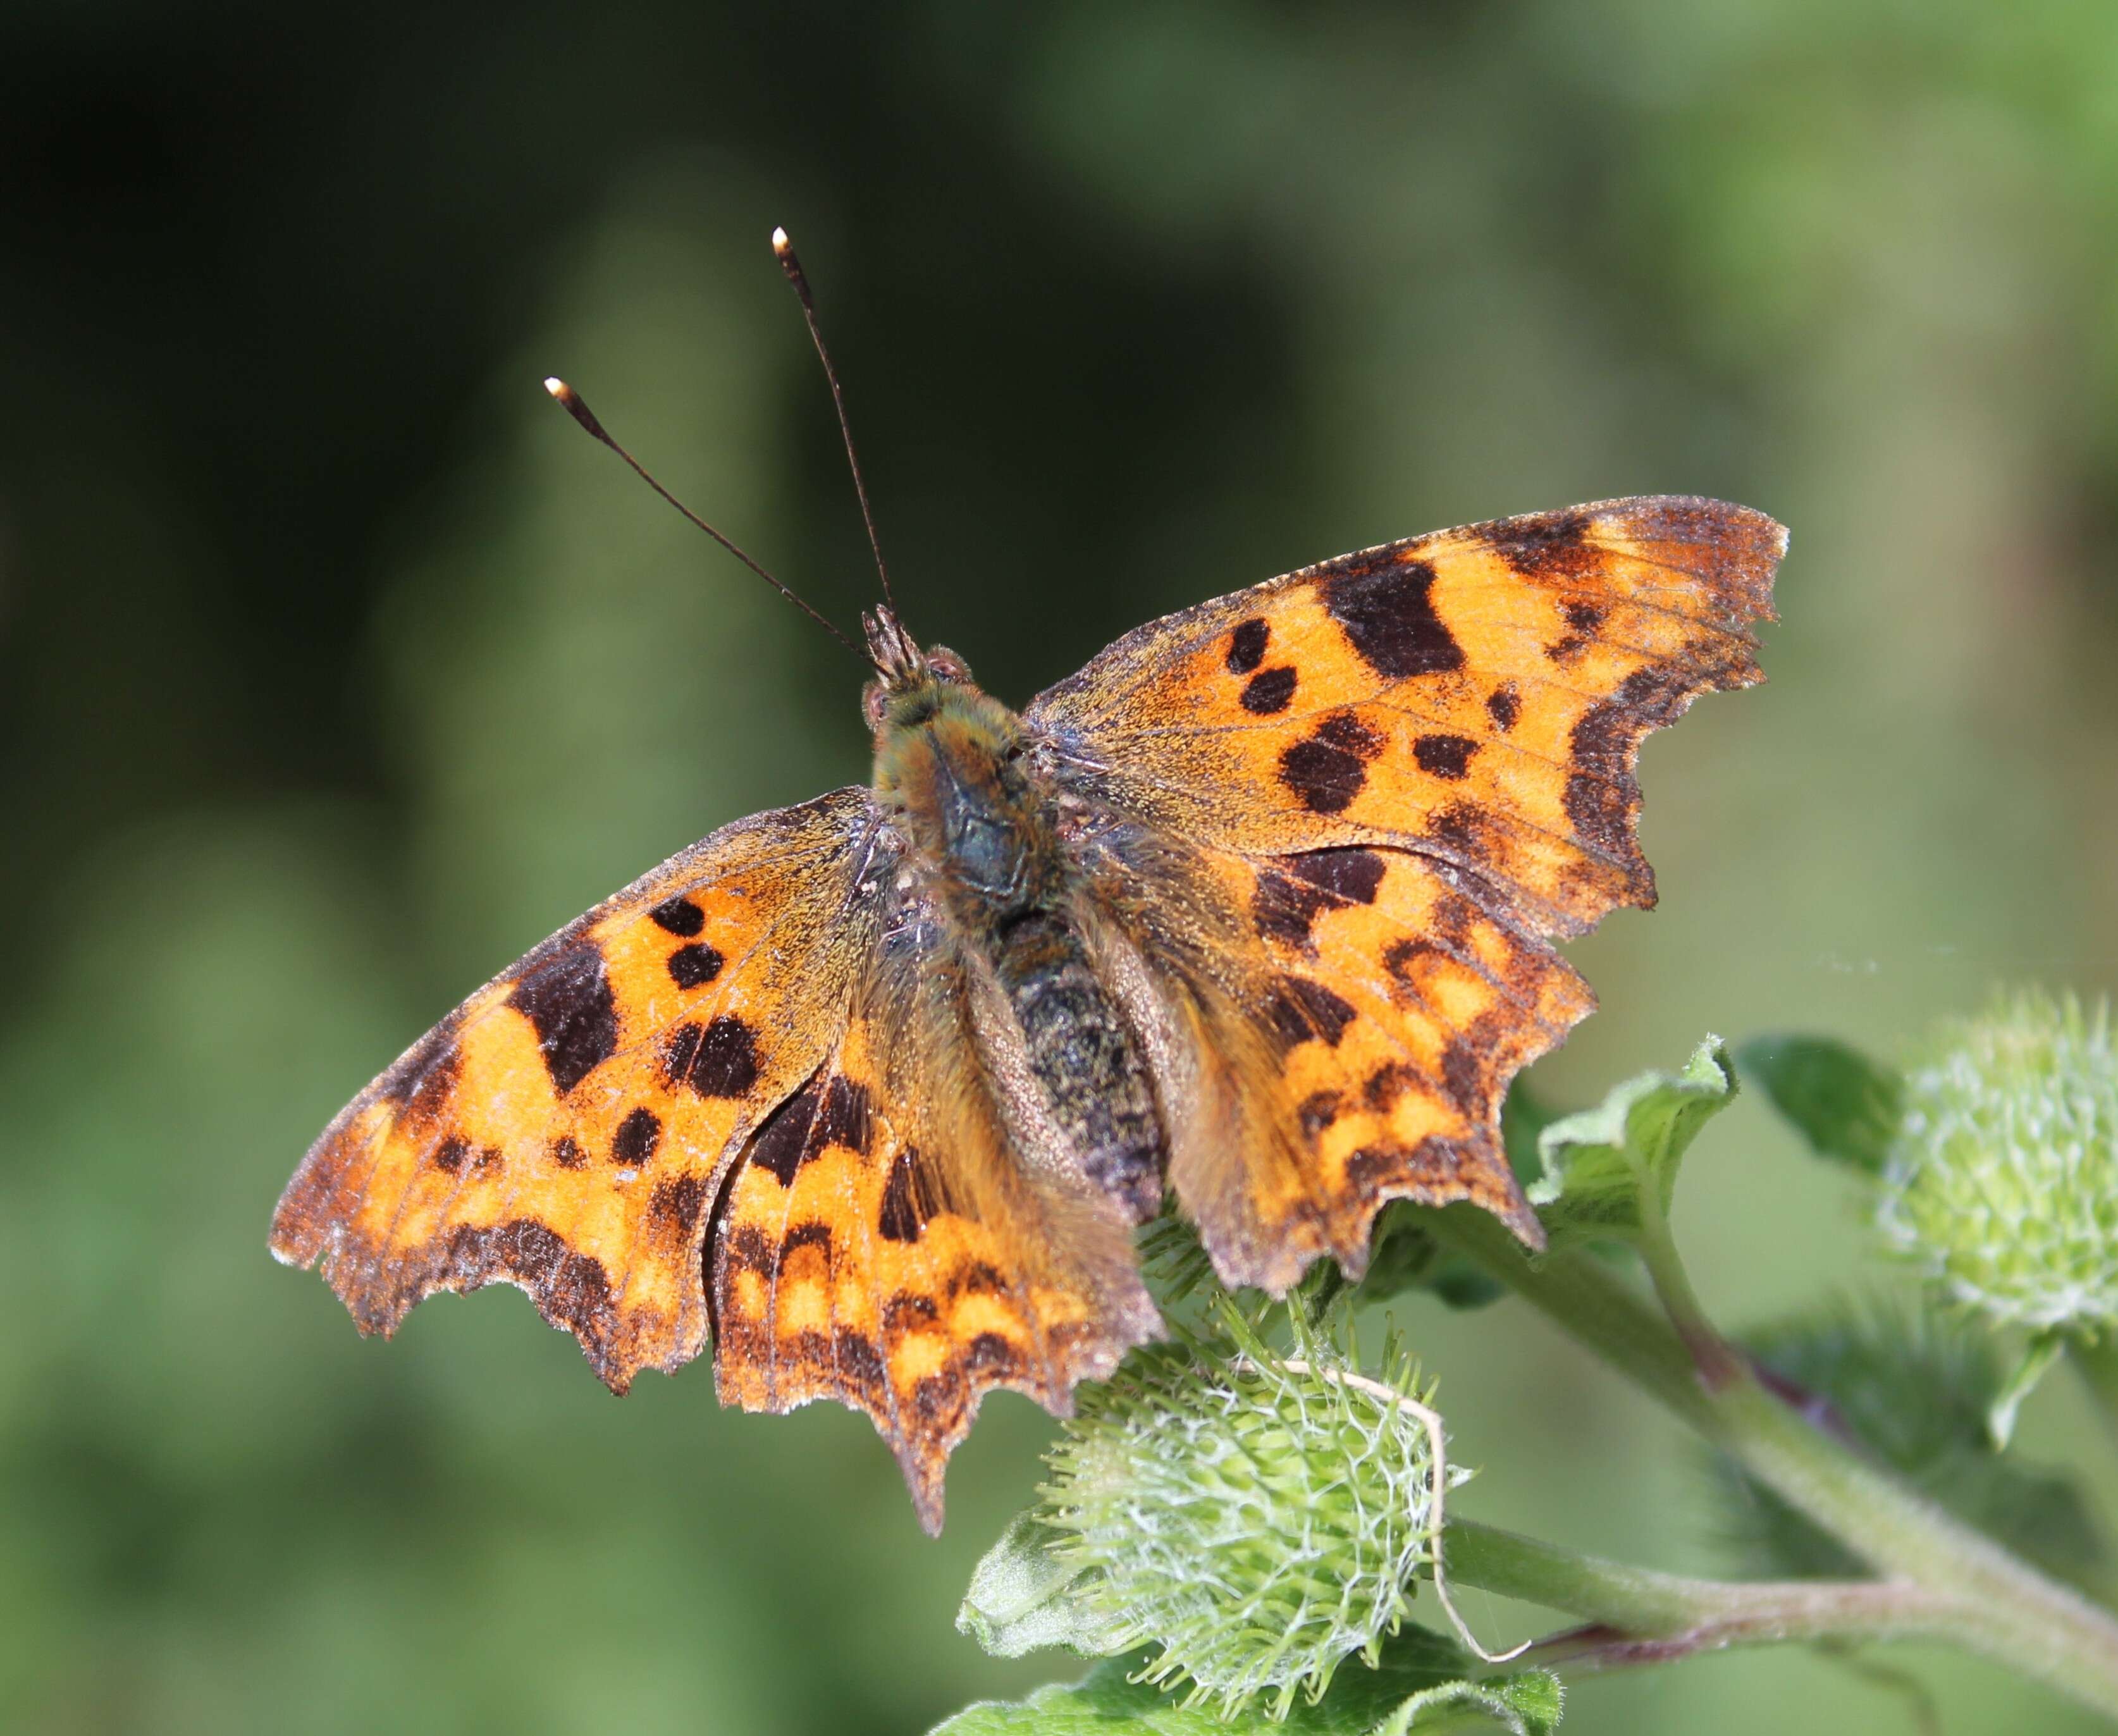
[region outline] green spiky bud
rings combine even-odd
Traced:
[[[2009,1325],[2098,1334],[2118,1320],[2118,1049],[2114,1049],[2107,1005],[2086,1013],[2075,999],[2030,990],[1998,1001],[1983,1017],[1948,1025],[1930,1062],[1907,1075],[1903,1119],[1889,1154],[1878,1218],[1885,1236],[1955,1299]]]
[[[1108,1384],[1084,1391],[1081,1409],[1048,1457],[1053,1473],[1038,1516],[1056,1533],[1049,1548],[1079,1574],[1073,1585],[1115,1650],[1155,1644],[1146,1679],[1190,1685],[1185,1704],[1214,1699],[1227,1714],[1267,1695],[1272,1716],[1284,1715],[1299,1691],[1315,1701],[1345,1657],[1360,1652],[1371,1663],[1410,1605],[1417,1573],[1433,1562],[1434,1467],[1427,1411],[1409,1360],[1389,1346],[1386,1382],[1359,1376],[1348,1349],[1298,1326],[1293,1354],[1274,1354],[1232,1312],[1227,1345],[1162,1345],[1131,1356]]]

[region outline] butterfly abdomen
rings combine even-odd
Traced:
[[[1117,1201],[1135,1222],[1144,1222],[1160,1210],[1167,1146],[1146,1066],[1135,1035],[1094,971],[1080,937],[1061,915],[1032,915],[1012,925],[999,938],[993,965],[1023,1033],[1030,1071],[1043,1090],[1048,1109],[1089,1178]]]

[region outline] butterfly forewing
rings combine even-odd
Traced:
[[[867,790],[854,789],[736,823],[689,849],[555,935],[465,1003],[349,1105],[317,1140],[280,1201],[271,1244],[281,1260],[322,1269],[364,1331],[388,1333],[424,1294],[507,1281],[526,1290],[551,1323],[574,1332],[603,1380],[621,1391],[642,1366],[674,1368],[703,1348],[707,1317],[698,1252],[724,1162],[776,1103],[797,1087],[838,1041],[876,901],[872,863],[877,822]]]
[[[1279,854],[1335,844],[1395,844],[1473,871],[1546,933],[1575,933],[1617,904],[1651,905],[1653,878],[1636,845],[1635,748],[1645,731],[1673,720],[1699,692],[1759,681],[1750,622],[1769,618],[1771,575],[1785,543],[1780,526],[1749,509],[1684,496],[1612,502],[1446,531],[1330,561],[1149,624],[1116,642],[1074,677],[1034,699],[1024,715],[1077,765],[1079,782],[1126,812],[1154,815],[1183,835],[1250,854]]]

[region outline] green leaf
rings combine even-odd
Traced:
[[[1377,1736],[1399,1736],[1413,1730],[1438,1731],[1468,1724],[1497,1724],[1516,1736],[1545,1736],[1560,1723],[1564,1692],[1559,1678],[1547,1672],[1533,1670],[1486,1682],[1459,1681],[1421,1691],[1412,1697],[1378,1729]]]
[[[1778,1113],[1800,1132],[1815,1153],[1872,1175],[1880,1174],[1900,1118],[1903,1080],[1897,1072],[1834,1039],[1797,1034],[1777,1034],[1753,1039],[1737,1050],[1736,1061],[1742,1075],[1760,1085]]]
[[[1559,1113],[1544,1103],[1519,1076],[1511,1085],[1503,1101],[1501,1123],[1505,1151],[1519,1179],[1527,1183],[1542,1174],[1537,1145],[1544,1130],[1561,1118]]]
[[[2065,1349],[2067,1335],[2060,1328],[2051,1328],[2032,1336],[1988,1409],[1986,1420],[1989,1437],[1995,1451],[2005,1450],[2010,1443],[2021,1404],[2032,1394]]]
[[[1538,1150],[1542,1173],[1527,1189],[1553,1243],[1598,1239],[1638,1240],[1649,1218],[1666,1218],[1681,1161],[1699,1128],[1731,1100],[1737,1086],[1725,1047],[1718,1037],[1708,1036],[1679,1072],[1649,1072],[1614,1086],[1601,1104],[1550,1123],[1538,1137]]]
[[[1375,1304],[1416,1289],[1427,1289],[1451,1309],[1467,1310],[1484,1307],[1505,1293],[1505,1287],[1461,1252],[1442,1247],[1426,1224],[1429,1209],[1399,1201],[1385,1207],[1376,1225],[1369,1270],[1353,1294],[1359,1306]]]
[[[1471,1661],[1449,1642],[1424,1630],[1408,1628],[1391,1642],[1377,1669],[1353,1668],[1341,1673],[1320,1703],[1297,1703],[1282,1721],[1258,1709],[1230,1720],[1209,1703],[1186,1706],[1182,1697],[1132,1679],[1145,1655],[1106,1662],[1079,1683],[1039,1688],[1021,1701],[975,1704],[937,1726],[932,1736],[1231,1736],[1231,1733],[1282,1731],[1291,1736],[1408,1736],[1413,1733],[1503,1729],[1515,1736],[1547,1736],[1560,1720],[1561,1691],[1557,1678],[1539,1670],[1474,1682],[1465,1674]]]
[[[1091,1657],[1104,1655],[1121,1648],[1108,1622],[1098,1613],[1094,1603],[1075,1594],[1084,1569],[1061,1561],[1050,1546],[1064,1535],[1036,1519],[1034,1510],[1017,1516],[976,1567],[955,1625],[993,1656],[1013,1658],[1041,1648],[1063,1647]]]

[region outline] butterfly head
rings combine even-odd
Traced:
[[[915,727],[962,698],[982,698],[962,658],[943,646],[923,649],[886,604],[862,617],[867,650],[877,677],[863,691],[863,716],[879,737],[890,730]]]

